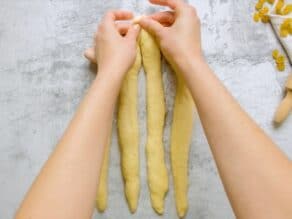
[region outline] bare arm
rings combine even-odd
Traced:
[[[166,5],[172,8],[175,12],[162,12],[152,15],[151,19],[145,18],[140,21],[140,25],[155,35],[165,56],[176,72],[181,73],[188,85],[197,106],[198,112],[202,123],[215,160],[226,191],[236,216],[243,219],[258,218],[291,218],[292,214],[292,165],[290,161],[271,140],[241,108],[214,74],[205,61],[201,52],[200,33],[200,24],[195,9],[179,0],[151,0],[152,3]],[[174,22],[170,27],[166,28],[161,25],[166,20]]]
[[[188,65],[189,81],[189,86],[194,99],[196,102],[199,114],[210,146],[226,191],[231,202],[233,208],[238,218],[291,218],[292,214],[291,206],[292,200],[292,166],[289,160],[270,139],[241,108],[239,105],[215,76],[206,63],[202,60],[196,62],[190,61],[190,65]],[[181,69],[185,69],[187,65],[183,65]]]
[[[98,75],[78,109],[74,117],[62,138],[51,155],[27,194],[16,216],[17,219],[28,218],[35,219],[70,219],[74,218],[79,219],[91,218],[93,212],[97,186],[99,178],[100,169],[103,159],[104,149],[108,142],[111,127],[114,108],[121,84],[124,75],[134,61],[136,53],[136,38],[138,34],[138,30],[131,27],[125,37],[121,36],[116,28],[114,21],[120,19],[128,19],[132,18],[132,14],[128,12],[117,11],[106,14],[99,28],[97,35],[96,43],[100,45],[97,50],[97,61],[99,65]],[[108,58],[113,54],[117,54],[111,60],[110,65]]]

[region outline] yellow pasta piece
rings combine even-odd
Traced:
[[[274,49],[272,55],[274,60],[275,59],[279,56],[279,50],[276,49],[275,51]]]
[[[292,11],[292,4],[290,4],[286,5],[283,9],[282,15],[283,13],[283,15],[287,15],[291,13]]]
[[[288,32],[291,36],[292,34],[292,24],[291,22],[288,29]]]
[[[257,12],[255,13],[253,18],[255,22],[263,21],[261,22],[264,23],[268,23],[270,20],[269,15],[268,17],[269,9],[268,7],[263,7],[263,3],[264,5],[265,1],[260,2],[259,0],[258,4],[262,6],[261,7],[257,7],[259,12]]]
[[[285,61],[285,57],[283,55],[279,55],[276,59],[276,63],[279,64],[286,62]]]
[[[276,14],[282,15],[282,8],[284,7],[285,3],[285,1],[283,0],[278,0],[277,4],[276,5]]]
[[[140,32],[140,44],[143,66],[146,74],[147,88],[147,141],[146,150],[147,160],[148,182],[152,206],[155,211],[161,215],[164,211],[164,199],[168,189],[168,175],[164,157],[163,134],[165,118],[165,106],[163,86],[161,67],[161,55],[160,50],[154,39],[150,34],[143,30]]]
[[[279,71],[284,71],[285,69],[285,56],[280,54],[279,50],[274,50],[272,53],[273,59],[275,60],[276,66]]]
[[[289,25],[292,19],[285,19],[283,23],[281,24],[281,28],[285,29],[289,28]]]
[[[172,127],[171,134],[171,161],[175,194],[176,207],[178,214],[180,218],[184,217],[187,211],[188,207],[188,199],[187,195],[188,187],[188,169],[189,151],[191,140],[193,124],[194,116],[194,105],[192,97],[181,75],[176,73],[177,77],[177,88],[174,107]]]
[[[256,22],[262,21],[264,23],[268,23],[270,20],[269,15],[268,17],[269,9],[269,8],[265,6],[264,7],[265,3],[271,4],[269,5],[274,4],[274,0],[259,0],[255,6],[255,10],[259,12],[255,12],[254,17],[253,15],[253,20]]]
[[[282,37],[286,37],[291,34],[292,34],[292,18],[287,18],[289,19],[285,19],[283,23],[281,24],[280,29],[280,36]]]
[[[139,138],[138,119],[137,102],[138,88],[137,86],[138,74],[141,67],[141,55],[138,47],[135,63],[125,76],[120,93],[119,102],[118,116],[117,121],[119,140],[121,155],[121,166],[124,182],[124,186],[125,194],[131,213],[136,212],[140,192],[139,163]]]
[[[288,36],[289,34],[289,32],[285,29],[281,29],[280,32],[280,36],[284,38]]]
[[[260,20],[260,18],[259,13],[255,13],[253,18],[255,22],[259,22]]]
[[[109,156],[110,142],[109,140],[109,144],[106,146],[104,154],[104,159],[102,165],[101,171],[98,188],[97,191],[96,204],[96,208],[97,208],[99,212],[104,212],[107,207],[108,193],[108,174]]]
[[[268,7],[264,7],[259,11],[259,15],[262,16],[268,14],[269,10],[269,8]]]
[[[255,8],[258,12],[263,6],[263,4],[259,3],[257,3],[255,7]]]
[[[263,23],[267,23],[271,20],[270,19],[268,15],[264,15],[261,19],[261,20]]]
[[[277,69],[280,71],[285,71],[285,64],[277,64]]]

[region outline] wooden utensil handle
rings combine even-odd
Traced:
[[[275,123],[280,124],[288,117],[290,110],[291,112],[292,106],[292,91],[290,90],[288,90],[286,96],[280,104],[276,112],[274,120]]]

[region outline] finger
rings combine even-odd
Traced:
[[[141,29],[139,25],[135,24],[137,25],[131,25],[127,33],[126,38],[132,40],[136,40],[139,34]]]
[[[108,28],[112,30],[113,31],[117,30],[115,25],[115,21],[122,20],[129,20],[133,18],[133,16],[132,12],[128,11],[120,10],[112,10],[114,11],[109,11],[104,17],[100,25],[100,27],[102,27],[106,29]]]
[[[185,1],[177,0],[148,0],[153,4],[165,6],[167,6],[176,11],[180,10],[185,3],[183,2]]]
[[[95,48],[92,47],[92,48],[87,49],[84,54],[85,58],[86,58],[91,62],[95,63],[96,65],[96,55]]]
[[[126,35],[129,29],[132,25],[129,23],[119,22],[121,23],[116,23],[116,27],[121,35],[124,36]]]
[[[118,20],[128,20],[133,18],[133,13],[129,11],[121,10],[115,10],[107,12],[105,16],[104,17],[104,21],[107,21],[112,22]]]
[[[172,24],[173,23],[164,22],[160,24],[165,27],[170,27]]]
[[[161,32],[162,32],[164,27],[158,22],[154,20],[149,18],[144,17],[142,18],[138,21],[138,23],[139,25],[148,32],[157,37],[160,37]]]
[[[159,21],[158,21],[162,26],[167,27],[171,26],[174,22],[173,20],[172,22],[172,18],[171,20],[170,18],[168,22],[166,18],[164,23],[163,19],[164,20],[163,18],[160,23]],[[147,16],[142,15],[144,16],[139,16],[135,18],[132,20],[132,24],[139,24],[140,20],[144,17],[145,17]],[[150,17],[152,16],[151,15],[147,17],[149,18],[154,19]],[[174,18],[173,18],[174,20],[176,19]],[[154,20],[156,20],[155,18]]]
[[[169,11],[166,11],[162,12],[158,12],[151,15],[148,17],[155,20],[162,24],[166,24],[170,25],[174,23],[175,19],[175,16],[174,12]]]

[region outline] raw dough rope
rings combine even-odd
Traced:
[[[163,86],[161,67],[161,57],[160,50],[153,37],[143,29],[140,34],[140,45],[142,56],[143,66],[145,71],[147,84],[147,141],[146,150],[147,160],[148,182],[152,206],[155,211],[159,214],[163,214],[164,210],[164,199],[168,189],[168,175],[164,157],[163,133],[165,118],[165,106]]]
[[[155,211],[159,214],[163,214],[164,210],[164,201],[168,188],[168,176],[164,156],[163,133],[165,118],[165,106],[162,77],[161,68],[161,57],[160,50],[152,36],[142,29],[140,36],[140,47],[137,48],[137,56],[134,64],[125,76],[120,93],[117,123],[120,149],[121,153],[121,168],[123,176],[125,194],[131,214],[135,212],[137,208],[140,191],[139,156],[139,139],[138,116],[137,104],[138,86],[137,81],[142,59],[146,75],[147,87],[147,141],[146,150],[147,160],[148,182],[152,206]],[[177,90],[175,99],[172,128],[171,137],[171,162],[173,175],[176,207],[179,217],[184,217],[187,211],[188,205],[187,191],[188,189],[188,167],[189,149],[191,140],[195,107],[191,95],[180,74],[176,74],[177,78]],[[101,213],[106,209],[108,192],[107,185],[109,154],[109,144],[106,149],[97,193],[96,206]]]
[[[101,173],[100,176],[99,183],[97,191],[96,202],[96,207],[99,212],[104,212],[107,207],[108,193],[108,174],[109,160],[110,142],[111,142],[109,139],[109,142],[105,149],[104,155],[104,159],[102,165]]]
[[[175,196],[176,207],[178,214],[180,218],[184,217],[187,211],[188,207],[188,199],[187,195],[188,187],[188,172],[189,150],[191,141],[194,116],[195,108],[193,100],[191,95],[181,75],[177,72],[177,87],[174,107],[172,127],[171,134],[171,161],[173,176]]]
[[[138,119],[137,100],[138,90],[137,86],[138,74],[141,67],[141,56],[139,47],[138,46],[136,59],[134,64],[125,76],[120,93],[119,102],[118,117],[117,121],[118,129],[119,140],[121,155],[121,166],[124,182],[124,186],[125,194],[131,213],[133,213],[136,211],[139,197],[140,189],[139,166],[139,138]]]

